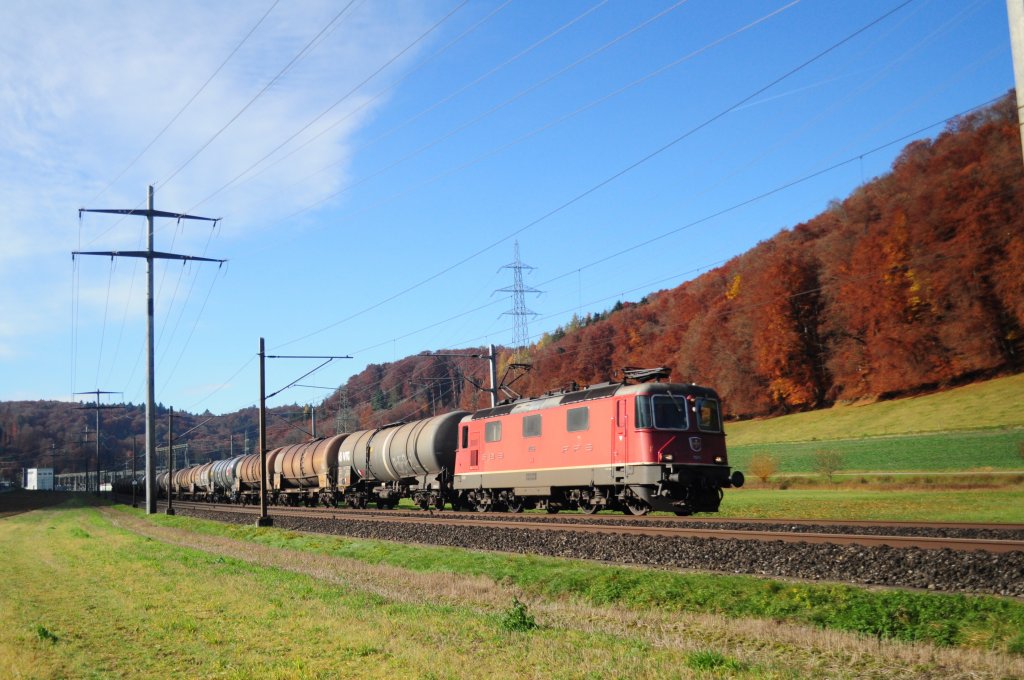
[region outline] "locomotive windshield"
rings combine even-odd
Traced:
[[[636,428],[652,428],[668,430],[683,430],[688,429],[688,424],[685,398],[668,395],[655,395],[651,397],[645,396],[638,396],[636,402]]]
[[[698,419],[698,426],[700,430],[717,432],[721,431],[721,423],[719,409],[719,405],[716,400],[707,398],[698,398],[696,401],[696,411]]]

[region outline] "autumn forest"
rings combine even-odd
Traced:
[[[936,139],[916,141],[904,148],[888,173],[868,182],[809,221],[782,232],[722,266],[677,287],[582,318],[546,333],[527,352],[532,368],[527,374],[513,369],[515,393],[532,396],[574,383],[584,385],[617,379],[622,367],[670,367],[673,380],[711,385],[723,396],[726,413],[733,417],[763,416],[824,407],[840,401],[881,399],[951,386],[1024,368],[1024,175],[1013,92],[995,105],[952,122]],[[487,364],[475,357],[416,355],[390,364],[368,366],[315,409],[322,433],[366,427],[462,408],[470,410],[488,405],[488,395],[473,385],[486,385]],[[56,402],[0,402],[0,450],[25,465],[46,464],[39,452],[76,441],[94,413]],[[251,446],[255,409],[213,418],[193,434],[197,459],[225,457],[231,446]],[[273,446],[308,438],[309,412],[289,405],[272,418],[267,442]],[[111,446],[131,447],[131,434],[141,434],[141,407],[109,412]],[[182,430],[204,421],[203,416],[185,414]],[[513,353],[502,348],[499,375],[503,375]],[[442,351],[480,355],[486,348]]]

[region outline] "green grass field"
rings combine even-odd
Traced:
[[[1024,461],[1021,457],[1021,448],[1024,444],[1024,429],[1016,430],[986,430],[828,440],[756,443],[735,445],[729,437],[729,455],[731,464],[740,469],[749,469],[751,456],[764,453],[775,458],[780,473],[810,473],[814,471],[815,452],[824,449],[836,451],[842,455],[842,471],[852,473],[867,471],[887,472],[898,471],[942,472],[957,471],[1024,471]]]
[[[1024,473],[1024,373],[918,397],[865,404],[839,405],[834,408],[767,419],[727,423],[728,446],[731,466],[750,473],[755,458],[770,458],[774,465],[774,482],[787,475],[811,475],[818,472],[816,459],[820,451],[833,451],[839,456],[838,479],[864,474],[868,484],[879,474],[906,473],[932,474],[931,484],[945,476],[947,486],[963,486],[965,482],[956,473]],[[1007,483],[1020,485],[1019,475],[1009,475]]]
[[[1024,428],[1024,373],[917,397],[862,404],[838,405],[832,408],[769,419],[729,422],[727,426],[730,446],[736,447],[784,442],[800,442],[826,440],[840,440],[915,434],[957,432],[975,430],[1011,430]]]
[[[0,676],[13,678],[202,677],[233,678],[406,677],[410,678],[547,677],[742,677],[765,678],[838,677],[1014,677],[1024,674],[1024,603],[1004,598],[960,596],[639,569],[538,557],[412,546],[215,523],[109,508],[57,507],[0,518],[0,550],[4,555],[0,603]]]

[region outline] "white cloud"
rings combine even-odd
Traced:
[[[424,30],[426,7],[404,0],[355,4],[353,14],[333,29],[168,183],[164,181],[233,118],[342,8],[329,0],[282,2],[167,132],[113,185],[106,188],[212,74],[271,4],[187,1],[134,2],[105,0],[76,3],[41,0],[8,0],[0,4],[0,218],[0,370],[8,391],[27,376],[26,362],[54,362],[44,353],[63,352],[86,337],[95,345],[106,309],[108,354],[128,304],[132,311],[130,321],[137,324],[142,288],[129,286],[132,263],[120,260],[111,279],[108,263],[80,261],[79,286],[72,295],[70,251],[144,248],[144,219],[88,214],[79,222],[77,208],[126,208],[144,205],[146,185],[157,183],[156,208],[187,211],[284,141]],[[381,98],[281,163],[194,209],[199,214],[223,218],[221,239],[259,239],[262,229],[337,190],[348,176],[350,137],[386,98]],[[157,249],[199,253],[208,240],[209,226],[192,223],[181,227],[166,219],[157,224]],[[361,104],[376,90],[360,91],[296,140],[301,142]],[[296,187],[295,178],[329,164],[331,169]],[[72,296],[78,303],[78,330],[70,330]],[[171,295],[161,296],[159,314],[165,314]]]
[[[23,236],[27,221],[38,218],[46,228],[73,231],[76,207],[91,201],[152,138],[208,78],[266,9],[253,3],[68,3],[6,2],[0,8],[0,133],[5,142],[0,167],[6,216],[0,218],[0,236],[5,244],[0,260],[67,248],[65,239],[41,241]],[[377,3],[365,3],[300,60],[181,172],[174,174],[202,144],[218,133],[339,10],[335,3],[309,2],[277,6],[259,29],[161,139],[93,207],[129,207],[143,202],[146,184],[174,178],[158,190],[158,207],[185,211],[251,165],[363,79],[372,64],[382,63],[418,30],[418,12],[405,5],[400,13]],[[241,190],[226,192],[201,207],[215,215],[230,215],[235,223],[248,224],[295,210],[337,188],[347,169],[347,139],[369,112],[365,111],[335,127],[286,162],[272,168]],[[318,167],[335,163],[334,173],[323,173],[297,191],[283,192],[279,188],[295,177],[295,167]],[[109,228],[117,218],[87,218],[86,241]],[[318,130],[367,99],[362,91],[318,124]]]

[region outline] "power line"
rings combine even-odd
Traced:
[[[405,288],[386,298],[344,318],[286,342],[282,346],[286,346],[324,332],[381,306],[444,275],[535,226],[558,214],[658,156],[756,97],[817,61],[881,22],[915,0],[906,0],[898,5],[805,61],[692,128],[659,147],[531,221],[447,267]]]
[[[507,66],[513,63],[550,40],[604,5],[609,1],[602,0],[597,3],[507,60],[427,107],[365,143],[354,147],[353,151],[365,150],[386,138],[466,91],[476,86]],[[303,148],[351,116],[351,112],[302,144],[278,162],[282,161]],[[317,174],[334,167],[338,164],[332,163],[312,172],[296,183],[304,183]],[[388,88],[390,90],[420,68],[418,67]],[[504,8],[512,0],[508,0],[487,18]],[[434,58],[452,45],[454,41],[426,61]],[[372,103],[378,96],[366,103]],[[367,105],[363,104],[360,109]]]
[[[159,183],[161,187],[165,186],[196,158],[241,116],[264,94],[294,66],[298,61],[319,44],[320,38],[346,14],[357,0],[350,0],[347,4],[261,89],[236,113],[215,133],[167,177]]]
[[[639,78],[546,123],[510,141],[493,148],[461,164],[438,173],[418,183],[390,195],[354,213],[349,213],[350,217],[387,204],[406,194],[463,171],[553,128],[630,90],[695,57],[793,7],[802,0],[794,0],[788,4],[775,10],[660,67]],[[375,172],[350,182],[339,190],[293,213],[289,217],[295,217],[340,195],[415,156],[419,152],[415,152]],[[317,174],[335,166],[335,162],[307,175],[295,184],[304,183]],[[365,148],[394,132],[398,128],[393,129],[358,148]],[[421,148],[426,149],[438,144],[453,133],[449,133]],[[476,123],[478,118],[457,131]]]
[[[190,98],[153,138],[90,202],[94,203],[110,189],[129,169],[135,165],[191,105],[206,88],[247,41],[279,3],[281,0],[274,0],[272,4],[216,69]]]
[[[362,177],[339,190],[328,195],[312,205],[292,215],[297,215],[340,195],[345,192],[391,170],[472,127],[478,123],[553,81],[665,16],[689,0],[679,0],[671,6],[644,21],[546,77],[463,123],[385,166]]]
[[[582,270],[587,269],[656,242],[664,238],[751,204],[822,175],[857,161],[862,158],[917,136],[925,132],[990,105],[1001,99],[1000,95],[963,111],[927,125],[818,171],[783,184],[757,195],[648,239],[544,281],[540,285],[548,285]],[[395,339],[403,339],[419,333],[442,325],[499,303],[510,298],[500,298],[399,336]],[[624,292],[631,292],[712,266],[716,266],[728,260],[721,260],[693,270],[661,279]],[[392,341],[388,340],[364,347],[356,351],[357,355],[380,347]],[[224,382],[229,383],[236,377],[252,362],[251,358]],[[196,407],[223,389],[223,384],[191,407]],[[449,344],[456,345],[476,341],[486,336],[478,336],[474,338]],[[558,314],[552,314],[541,318],[552,318]],[[611,299],[606,297],[600,301]]]
[[[512,315],[514,320],[513,344],[513,358],[515,362],[523,363],[527,361],[527,345],[529,336],[528,325],[528,317],[537,316],[537,313],[527,308],[525,302],[525,292],[540,294],[540,290],[525,285],[523,278],[523,271],[531,271],[536,268],[521,262],[520,256],[519,243],[517,239],[514,245],[514,261],[501,267],[501,269],[510,269],[513,273],[513,285],[494,291],[512,293],[513,306],[511,310],[503,313],[503,315]]]
[[[155,466],[156,431],[153,324],[154,310],[153,287],[153,269],[156,259],[215,262],[223,264],[224,260],[155,251],[153,239],[154,234],[153,223],[155,217],[216,222],[220,218],[209,218],[186,214],[155,210],[153,206],[153,187],[149,186],[147,193],[147,206],[146,210],[134,209],[80,209],[79,214],[90,212],[123,215],[146,216],[148,231],[147,247],[146,251],[74,251],[71,256],[84,255],[96,255],[118,257],[145,258],[147,263],[147,391],[146,414],[146,480],[147,514],[154,514],[156,509]]]
[[[349,98],[365,85],[426,38],[467,4],[468,0],[464,0],[414,40],[398,52],[359,83],[350,89],[341,97],[258,160],[217,189],[190,209],[194,209],[210,200],[233,185],[250,172],[311,127],[338,106]],[[360,106],[358,110],[366,106],[381,95],[377,94],[374,98]],[[317,138],[332,127],[332,125],[312,139]]]
[[[546,286],[572,275],[655,243],[661,240],[762,200],[827,173],[843,167],[882,150],[918,136],[927,131],[990,105],[1002,99],[1001,95],[956,114],[930,124],[827,167],[777,186],[759,194],[664,232],[653,237],[569,270],[542,282],[538,285]],[[491,306],[509,298],[501,298],[460,313],[397,337],[403,339]],[[622,292],[632,292],[713,266],[717,266],[729,260],[720,260],[692,270],[644,284],[639,287]],[[356,354],[383,346],[388,340],[357,350]],[[455,345],[479,341],[487,336],[478,336],[451,344]],[[556,315],[547,315],[540,320],[551,318]],[[611,298],[605,298],[591,303],[603,301]]]

